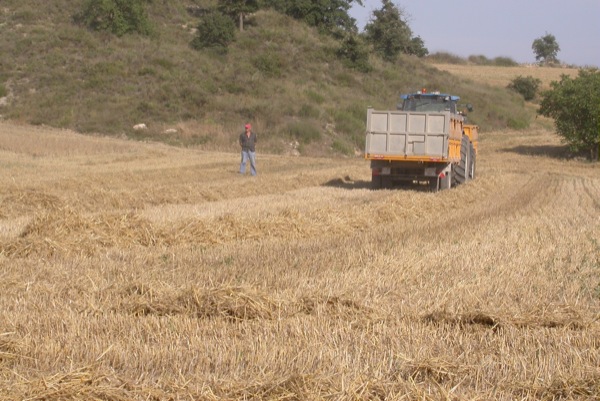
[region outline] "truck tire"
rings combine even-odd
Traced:
[[[382,187],[382,177],[378,175],[372,175],[371,188],[372,189],[381,189]]]
[[[465,135],[463,135],[461,143],[461,158],[459,163],[456,167],[454,176],[456,184],[462,184],[468,181],[469,177],[469,171],[470,147],[469,149],[470,143],[468,137]]]
[[[470,162],[469,175],[470,179],[474,179],[476,174],[476,155],[475,150],[472,143],[470,143]]]
[[[428,184],[429,191],[434,192],[438,192],[439,190],[439,186],[440,178],[438,177],[434,178],[429,179]]]
[[[385,176],[381,176],[381,188],[386,189],[390,189],[394,186],[393,185],[392,177],[387,175],[383,175]]]

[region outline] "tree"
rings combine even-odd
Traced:
[[[218,11],[214,10],[200,17],[200,22],[197,28],[196,35],[192,41],[191,46],[198,50],[206,48],[211,48],[220,53],[227,53],[228,46],[235,38],[235,25],[231,18]]]
[[[239,30],[243,32],[244,26],[244,22],[245,18],[248,14],[256,11],[260,8],[257,0],[218,0],[218,10],[224,14],[232,17],[238,19]]]
[[[538,114],[553,118],[557,132],[569,145],[573,151],[587,151],[591,161],[598,162],[600,147],[600,70],[585,70],[581,69],[576,79],[562,74],[560,82],[552,81],[551,89],[542,93],[542,99]]]
[[[554,35],[546,33],[546,35],[542,37],[535,39],[532,44],[532,48],[536,56],[536,60],[542,64],[549,64],[558,63],[557,55],[560,50],[559,44],[558,44]]]
[[[272,7],[276,10],[299,20],[303,21],[309,25],[316,27],[322,31],[330,33],[344,32],[353,33],[357,33],[356,20],[347,14],[354,2],[362,6],[362,0],[265,0],[266,5]]]
[[[86,0],[82,12],[75,18],[93,30],[105,30],[113,33],[119,36],[129,33],[135,32],[147,35],[151,33],[152,29],[146,13],[145,4],[151,0]]]
[[[412,38],[412,32],[404,17],[403,12],[389,0],[383,0],[381,9],[373,11],[373,17],[369,23],[365,26],[365,35],[367,40],[373,47],[375,51],[386,61],[395,61],[397,57],[400,53],[422,55],[428,54],[421,37]]]
[[[409,47],[407,53],[410,54],[415,55],[420,58],[427,56],[429,53],[428,49],[425,46],[424,42],[420,36],[416,36],[411,39]]]
[[[341,40],[341,45],[335,54],[349,67],[365,73],[371,71],[372,67],[369,63],[369,50],[363,39],[357,34],[351,33],[346,35],[346,37]]]

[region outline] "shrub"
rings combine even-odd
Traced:
[[[468,57],[468,61],[473,64],[478,65],[487,65],[490,63],[488,58],[486,56],[482,55],[471,55]]]
[[[108,31],[119,36],[129,33],[138,33],[148,35],[153,31],[145,9],[145,4],[151,0],[86,0],[82,12],[74,18],[95,31]]]
[[[360,38],[358,35],[352,34],[353,35],[348,35],[342,40],[341,45],[336,52],[337,57],[343,61],[347,67],[355,69],[358,71],[366,73],[371,71],[372,67],[369,63],[369,50],[364,42]]]
[[[0,98],[2,98],[8,95],[8,92],[5,86],[5,85],[0,83]]]
[[[235,40],[235,33],[236,27],[234,22],[227,16],[217,11],[211,11],[201,17],[200,22],[198,26],[196,35],[192,41],[191,46],[198,51],[207,48],[212,49],[220,53],[227,53],[229,44]]]
[[[538,88],[541,83],[541,80],[530,76],[525,77],[519,76],[514,79],[511,82],[507,87],[510,89],[515,91],[523,96],[526,101],[531,101],[536,97]]]
[[[509,67],[518,65],[519,64],[509,57],[497,57],[491,60],[484,55],[472,55],[468,57],[468,61],[473,64],[485,66],[486,65],[491,65],[503,67]]]
[[[509,67],[518,66],[518,63],[512,59],[508,57],[497,57],[493,59],[493,64],[497,66],[505,67]]]
[[[461,65],[466,64],[466,60],[458,56],[450,53],[444,52],[438,52],[427,56],[427,60],[437,63],[446,64],[454,64]]]

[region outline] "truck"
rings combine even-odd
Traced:
[[[434,191],[451,188],[475,178],[478,143],[478,125],[466,124],[466,111],[460,109],[460,97],[444,93],[421,91],[401,95],[402,102],[393,110],[379,111],[369,107],[367,113],[365,153],[365,159],[369,160],[372,174],[372,188],[376,189],[407,185],[415,185],[424,186]],[[466,104],[467,111],[472,111],[472,105]]]

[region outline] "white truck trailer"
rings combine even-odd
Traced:
[[[459,96],[437,93],[418,92],[401,96],[402,102],[396,110],[379,111],[368,108],[365,153],[365,159],[370,160],[372,173],[372,185],[373,189],[390,188],[399,185],[427,185],[433,190],[447,189],[467,181],[475,177],[478,142],[478,126],[466,124],[464,113],[458,110]],[[467,105],[468,110],[472,110],[471,106]]]

